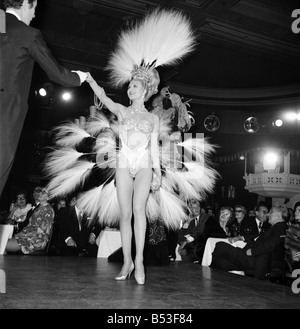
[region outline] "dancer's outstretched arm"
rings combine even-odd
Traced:
[[[115,114],[119,119],[120,113],[122,117],[125,109],[126,108],[122,104],[116,103],[110,98],[106,95],[104,89],[98,85],[96,81],[94,79],[88,71],[87,73],[87,77],[86,81],[89,83],[95,94],[99,99],[107,108],[110,111],[114,114]]]

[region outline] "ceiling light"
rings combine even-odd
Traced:
[[[278,128],[279,128],[283,126],[283,120],[281,119],[275,119],[273,122],[273,126],[277,127]]]
[[[259,130],[259,126],[258,121],[256,117],[250,117],[246,119],[244,123],[244,128],[246,132],[250,133],[254,133],[258,131]]]
[[[45,97],[47,94],[47,92],[45,88],[40,88],[39,91],[39,95],[43,97]]]
[[[62,99],[65,101],[69,101],[72,97],[71,93],[69,92],[64,92],[62,95]]]
[[[265,154],[263,160],[263,166],[264,170],[270,171],[271,170],[275,170],[278,162],[278,155],[274,152],[270,151]]]
[[[204,121],[204,126],[208,131],[213,132],[218,130],[220,126],[220,121],[218,117],[213,114],[208,116],[207,116]]]

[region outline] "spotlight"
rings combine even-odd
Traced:
[[[70,100],[71,100],[72,96],[70,92],[64,92],[62,95],[62,99],[67,102]]]
[[[276,169],[278,161],[278,155],[274,152],[270,151],[264,155],[263,162],[263,166],[264,170],[270,171],[274,171]]]
[[[47,92],[45,88],[40,88],[39,91],[39,95],[43,97],[45,97],[47,94]]]
[[[208,116],[207,116],[204,121],[204,126],[208,131],[213,132],[218,130],[220,126],[220,121],[218,117],[213,114]]]
[[[283,126],[283,120],[281,119],[275,119],[273,122],[273,126],[277,128],[279,128]]]
[[[256,117],[250,117],[246,119],[244,123],[244,128],[246,132],[250,133],[254,133],[258,131],[259,129],[259,125],[258,121]]]

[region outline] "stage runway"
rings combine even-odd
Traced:
[[[19,256],[5,255],[0,257],[0,269],[5,271],[6,277],[6,294],[0,294],[0,309],[121,309],[158,309],[162,311],[166,309],[300,309],[300,294],[293,293],[290,287],[262,281],[224,272],[199,265],[180,262],[173,262],[167,266],[148,266],[146,270],[146,284],[142,286],[137,285],[133,276],[128,281],[116,282],[113,277],[118,274],[121,264],[108,262],[106,258],[68,258],[56,256]]]

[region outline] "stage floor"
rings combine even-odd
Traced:
[[[56,256],[17,256],[5,255],[0,257],[0,269],[4,270],[6,275],[6,293],[0,295],[0,309],[140,309],[273,309],[300,309],[300,294],[294,294],[290,287],[267,282],[262,282],[255,279],[232,274],[195,264],[189,264],[181,262],[173,262],[167,266],[148,266],[146,270],[146,284],[142,286],[137,285],[133,276],[128,281],[116,282],[113,278],[119,271],[122,264],[109,262],[104,258],[67,258]]]

